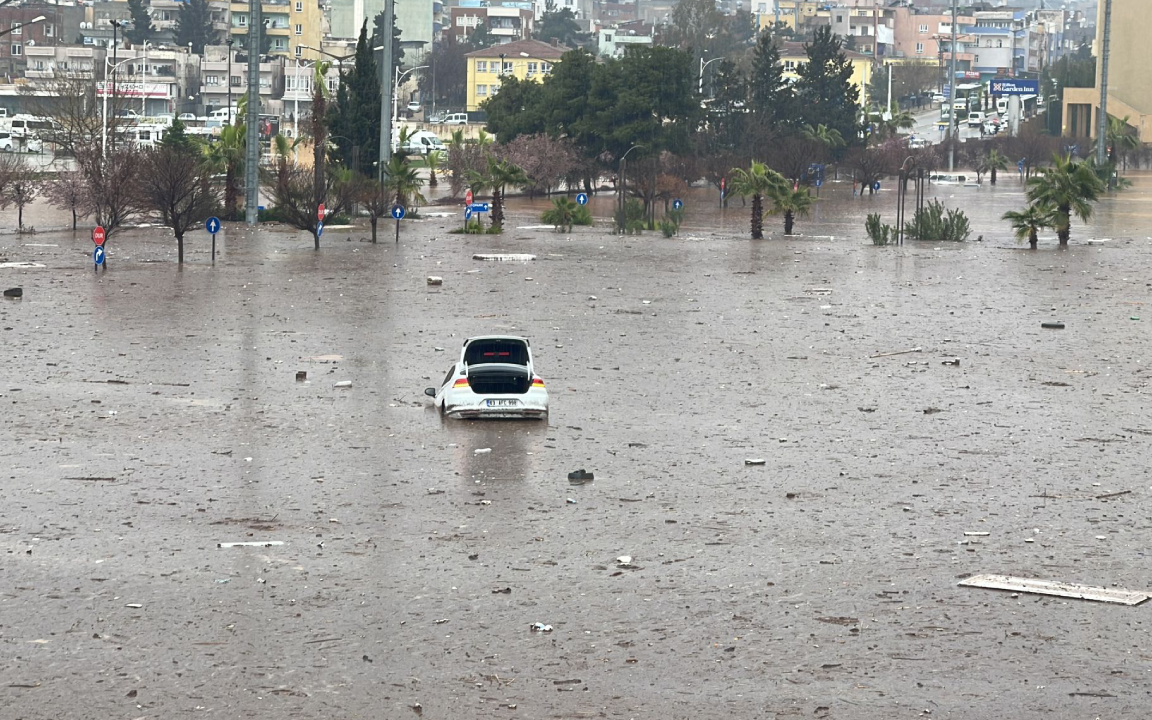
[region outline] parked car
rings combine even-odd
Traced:
[[[11,134],[7,132],[0,132],[0,151],[5,152],[15,152],[16,148],[13,141]]]
[[[931,94],[932,102],[940,103],[944,103],[946,99],[945,94],[938,92]]]
[[[197,116],[192,113],[180,113],[177,118],[183,122],[184,122],[197,120]]]
[[[442,123],[448,125],[466,125],[468,122],[468,117],[467,113],[452,113],[447,115],[443,118]]]
[[[909,149],[919,149],[929,147],[931,143],[928,139],[914,136],[909,139],[908,144]]]
[[[411,100],[407,106],[407,111],[410,113],[415,113],[420,111],[422,106],[420,102],[416,100]]]
[[[529,340],[523,337],[498,335],[473,337],[464,341],[459,361],[449,369],[439,389],[431,387],[425,389],[425,394],[433,398],[435,406],[446,416],[460,418],[544,418],[548,412],[548,394],[543,381],[535,371]]]
[[[445,118],[445,114],[438,111],[426,116],[427,122],[431,124],[442,124]]]

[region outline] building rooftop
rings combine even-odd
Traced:
[[[546,60],[560,59],[571,48],[561,45],[554,45],[541,41],[528,39],[530,40],[521,40],[477,50],[467,54],[466,57],[485,58],[500,58],[501,54],[506,57],[515,56],[524,56]]]
[[[781,57],[787,57],[806,56],[805,43],[785,41],[779,44],[779,49]],[[850,60],[872,59],[872,55],[867,55],[854,51],[842,48],[841,52]]]

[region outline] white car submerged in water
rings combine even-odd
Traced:
[[[528,339],[515,336],[480,336],[465,340],[459,361],[451,367],[439,388],[427,388],[424,393],[433,398],[437,408],[450,417],[463,418],[544,418],[548,412],[548,395],[543,380],[536,374]]]

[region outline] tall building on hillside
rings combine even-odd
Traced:
[[[270,40],[271,53],[293,58],[317,58],[317,53],[312,48],[319,48],[322,36],[322,22],[323,16],[318,0],[262,0],[261,7],[266,33]],[[250,19],[249,4],[245,2],[232,2],[230,6],[232,39],[242,47],[246,40]]]
[[[1141,142],[1146,143],[1152,142],[1152,75],[1147,71],[1152,65],[1152,43],[1148,42],[1147,23],[1149,8],[1148,0],[1113,0],[1112,11],[1107,113],[1114,118],[1127,118],[1127,123],[1135,129]],[[1062,133],[1067,136],[1080,137],[1095,137],[1099,112],[1101,63],[1098,62],[1095,88],[1065,88],[1063,94]],[[1103,53],[1104,5],[1102,1],[1098,7],[1095,48],[1098,57]]]
[[[395,0],[396,25],[400,32],[401,44],[404,50],[404,64],[410,66],[419,65],[425,53],[430,53],[440,38],[443,27],[445,12],[443,0]],[[329,5],[330,21],[330,35],[334,38],[357,38],[362,26],[366,20],[369,33],[373,31],[375,18],[384,11],[384,0],[331,0]]]

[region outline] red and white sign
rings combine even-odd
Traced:
[[[726,186],[726,178],[722,177],[720,183],[720,187],[721,191],[724,191]]]
[[[105,242],[106,236],[104,228],[100,226],[94,228],[92,235],[93,241],[96,246],[102,246]]]
[[[318,207],[318,220],[323,222],[325,215],[325,205],[321,202]]]
[[[471,189],[466,192],[465,199],[465,205],[467,206],[472,204],[473,200],[473,193]]]

